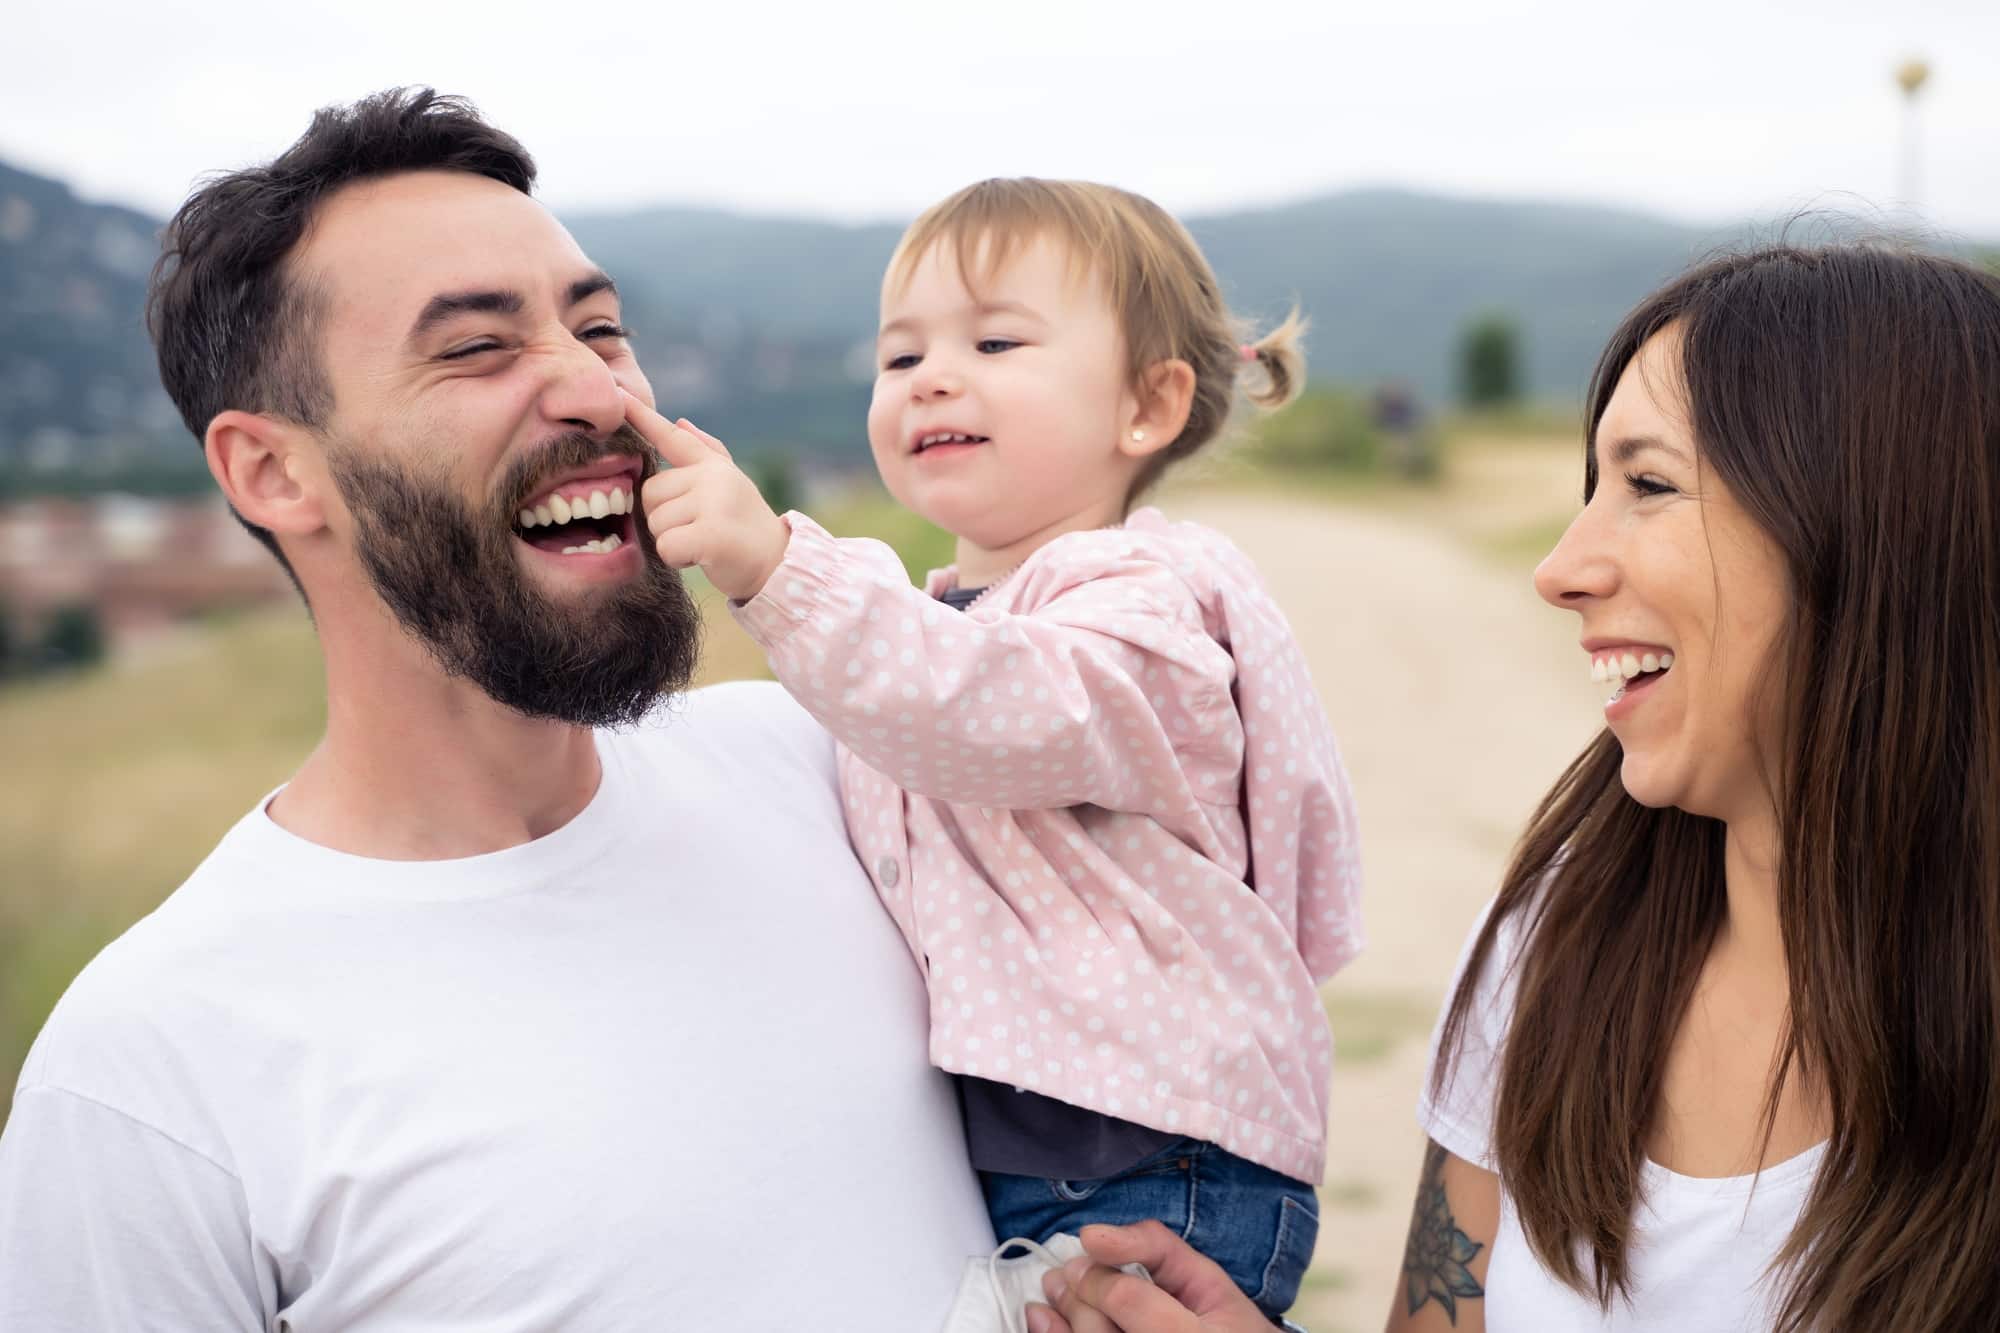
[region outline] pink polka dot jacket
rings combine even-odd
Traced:
[[[833,538],[806,516],[791,513],[789,553],[760,596],[734,609],[784,684],[840,741],[839,772],[852,841],[928,980],[931,1060],[944,1070],[997,1080],[1164,1131],[1190,1135],[1309,1183],[1323,1175],[1332,1043],[1316,988],[1360,950],[1359,853],[1349,781],[1299,646],[1252,564],[1220,534],[1142,509],[1119,528],[1073,533],[1048,543],[961,614],[934,600],[954,579],[946,569],[916,589],[891,549],[875,541]]]

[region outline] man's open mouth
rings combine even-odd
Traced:
[[[537,550],[560,555],[606,554],[636,539],[636,494],[631,476],[623,475],[566,482],[546,491],[517,513],[514,534]]]

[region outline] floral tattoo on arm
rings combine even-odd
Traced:
[[[1428,1145],[1402,1267],[1409,1314],[1414,1315],[1434,1299],[1444,1310],[1448,1320],[1455,1328],[1458,1300],[1483,1298],[1484,1290],[1466,1267],[1485,1246],[1472,1240],[1458,1227],[1450,1209],[1443,1178],[1446,1151],[1435,1142]]]

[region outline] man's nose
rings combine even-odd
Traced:
[[[624,404],[610,366],[595,351],[564,332],[549,351],[539,400],[543,414],[554,422],[600,437],[607,437],[625,421]]]
[[[1556,545],[1537,567],[1533,578],[1538,594],[1553,607],[1581,611],[1590,600],[1608,598],[1619,585],[1619,570],[1609,521],[1594,505],[1586,505],[1564,532]]]

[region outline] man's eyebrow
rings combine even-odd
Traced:
[[[438,325],[460,314],[469,313],[518,314],[524,307],[524,300],[518,292],[503,290],[477,290],[437,294],[428,301],[411,327],[405,341],[414,342]]]
[[[1611,464],[1620,466],[1625,465],[1649,449],[1663,452],[1685,463],[1689,460],[1683,451],[1655,436],[1641,435],[1620,438],[1612,443],[1608,451]]]
[[[608,274],[601,270],[593,270],[590,274],[572,283],[567,292],[567,305],[572,307],[599,293],[609,292],[615,299],[618,295],[616,284]]]

